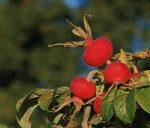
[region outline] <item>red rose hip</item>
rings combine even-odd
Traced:
[[[96,85],[92,82],[90,80],[90,82],[86,80],[87,79],[80,77],[78,77],[76,78],[71,81],[70,88],[72,93],[76,96],[82,99],[89,99],[95,96],[96,92]]]
[[[127,82],[130,78],[130,70],[124,63],[118,62],[113,62],[108,65],[107,66],[104,70],[104,77],[105,81],[109,84],[112,84],[116,82]]]
[[[103,98],[105,95],[105,93],[103,93],[99,95],[95,100],[93,104],[93,108],[96,113],[99,114],[103,111],[101,109]]]
[[[88,39],[85,45],[86,48],[83,56],[84,58],[85,63],[91,66],[100,66],[104,64],[111,56],[113,52],[113,47],[111,41],[106,38],[103,37],[99,38],[98,38],[94,40],[89,40],[89,41],[88,43]]]

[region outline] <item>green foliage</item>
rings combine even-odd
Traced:
[[[66,97],[67,98],[69,94],[70,96],[71,91],[70,93],[70,88],[66,87],[60,87],[62,88],[58,88],[55,93],[54,97],[57,101],[59,103],[63,101],[63,99],[64,101]]]
[[[146,88],[142,88],[136,89],[136,98],[137,102],[141,107],[143,109],[150,114],[150,105],[148,101],[150,100],[150,87],[144,87]]]
[[[108,121],[111,119],[114,114],[114,100],[116,96],[117,86],[114,88],[107,94],[102,103],[102,111],[103,115],[102,115],[105,120]]]
[[[47,91],[46,89],[35,89],[30,92],[29,93],[26,97],[24,97],[18,101],[17,105],[16,103],[17,114],[17,118],[18,122],[21,127],[26,128],[28,127],[31,128],[31,123],[30,125],[29,119],[32,113],[38,105],[37,102],[38,104],[38,99],[44,95]],[[40,101],[40,106],[44,107],[43,106],[43,104],[42,106]]]
[[[125,123],[125,127],[128,127],[130,123],[130,125],[134,125],[134,121],[136,120],[136,115],[137,111],[142,108],[146,113],[150,114],[149,98],[150,100],[150,86],[149,88],[150,78],[149,80],[150,69],[142,72],[139,76],[137,76],[130,78],[129,82],[125,83],[115,83],[108,88],[104,83],[104,87],[98,88],[96,94],[99,94],[101,89],[101,94],[104,90],[106,94],[103,99],[102,104],[102,114],[97,114],[93,113],[93,102],[97,96],[87,101],[80,102],[71,96],[71,92],[69,87],[62,87],[55,89],[35,89],[30,92],[27,96],[19,100],[16,106],[17,112],[18,112],[17,116],[18,122],[22,128],[31,127],[29,122],[29,118],[34,109],[38,106],[44,111],[50,114],[49,122],[51,122],[44,127],[48,126],[62,128],[64,127],[69,128],[69,127],[73,128],[77,128],[80,126],[84,128],[95,126],[103,126],[103,124],[112,126],[112,123],[115,127],[121,125],[117,123],[115,125],[115,121],[117,122],[121,121]],[[134,58],[135,54],[127,53],[121,49],[121,52],[116,55],[112,58],[116,61],[120,59],[120,58],[124,58],[128,55],[132,56],[127,59],[123,59],[126,64],[130,61],[131,65],[128,67],[131,69],[133,68],[134,71],[138,71],[135,68],[135,59],[141,59],[141,56]],[[143,54],[145,51],[142,52],[142,58],[146,58],[150,57],[150,54]],[[104,80],[102,76],[99,81]],[[104,73],[98,70],[101,75]],[[92,82],[94,82],[96,77],[94,77]],[[64,119],[69,117],[69,121]]]
[[[29,119],[32,113],[37,106],[38,105],[35,105],[27,109],[23,116],[19,119],[17,116],[17,120],[19,124],[22,128],[31,128],[31,122],[30,124]]]
[[[68,93],[68,87],[62,87],[55,90],[51,89],[35,89],[30,92],[29,93],[26,97],[24,97],[18,101],[16,105],[17,115],[17,120],[19,124],[22,128],[31,128],[31,122],[30,124],[29,119],[32,113],[37,107],[38,105],[42,110],[47,111],[50,105],[54,99],[54,96],[56,99],[61,96],[62,98],[63,99],[64,99],[70,95],[70,93]],[[59,114],[55,117],[54,122],[54,123],[58,123],[61,118],[62,118],[63,114]]]
[[[1,97],[0,98],[1,109],[0,110],[0,123],[7,123],[9,127],[10,125],[14,125],[16,121],[15,116],[15,112],[14,105],[18,98],[25,94],[30,90],[36,87],[36,85],[41,86],[56,87],[64,85],[68,86],[68,82],[77,74],[81,73],[83,69],[78,54],[82,51],[79,49],[77,53],[72,50],[60,48],[48,49],[46,45],[50,44],[61,41],[61,42],[65,42],[69,40],[75,39],[70,32],[70,28],[67,24],[65,20],[68,19],[73,22],[81,24],[81,16],[85,13],[91,13],[93,16],[91,21],[93,33],[94,37],[105,36],[110,38],[114,43],[116,51],[119,51],[120,47],[127,50],[132,48],[131,43],[131,39],[134,34],[138,35],[148,43],[149,37],[149,30],[141,31],[137,27],[135,23],[144,17],[146,20],[149,15],[149,2],[145,0],[141,1],[133,1],[129,0],[123,1],[119,0],[115,1],[109,0],[100,0],[90,1],[90,4],[84,8],[76,10],[70,10],[63,6],[62,1],[57,1],[53,0],[50,5],[42,5],[39,0],[8,0],[11,4],[0,5],[0,78],[0,87],[2,87],[0,90]],[[150,66],[147,60],[146,66],[140,66],[142,69]],[[30,3],[25,5],[25,1],[33,1]],[[145,43],[145,48],[150,44]],[[60,98],[58,101],[64,100]],[[77,68],[77,66],[81,68]]]
[[[129,92],[119,91],[119,89],[116,95],[116,97],[114,101],[114,109],[117,117],[121,120],[126,123],[132,123],[135,116],[135,91],[133,88],[133,90]]]
[[[38,99],[38,103],[41,109],[44,110],[48,109],[49,106],[53,99],[54,94],[54,90],[48,90]]]

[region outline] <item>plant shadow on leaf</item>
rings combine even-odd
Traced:
[[[63,113],[64,115],[61,119],[61,121],[59,121],[59,124],[63,126],[67,125],[69,121],[70,115],[72,115],[75,108],[74,108],[72,104],[70,104],[70,105],[65,107],[58,112],[55,113],[51,112],[47,112],[47,114],[46,114],[49,121],[52,122],[54,121],[54,119],[58,114]],[[49,110],[51,110],[51,108],[52,108],[58,105],[58,102],[55,100],[53,100],[49,107],[50,109]]]
[[[139,108],[136,113],[135,118],[132,124],[131,128],[149,128],[150,124],[150,114],[146,113],[143,109]]]
[[[38,100],[38,98],[33,98],[35,99],[32,99],[24,101],[20,108],[19,114],[18,112],[17,115],[18,119],[20,119],[28,109],[29,108],[37,104]]]

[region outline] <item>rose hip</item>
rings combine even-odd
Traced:
[[[81,77],[78,77],[76,78],[71,81],[70,88],[72,93],[76,96],[82,99],[89,99],[95,96],[96,92],[96,86],[93,82],[89,81],[88,82],[85,78]]]
[[[87,42],[85,44],[86,49],[85,50],[84,55],[83,55],[85,63],[91,66],[100,66],[104,64],[111,56],[113,52],[113,47],[111,41],[106,38],[102,37],[100,38],[96,38],[98,39],[92,40],[93,39],[87,40]]]
[[[99,114],[102,112],[101,109],[103,98],[105,95],[105,93],[103,93],[99,95],[95,100],[93,104],[93,108],[96,113]]]
[[[108,65],[107,66],[104,70],[104,77],[105,81],[109,84],[112,84],[116,82],[127,82],[130,78],[130,70],[124,63],[118,62],[113,62]]]

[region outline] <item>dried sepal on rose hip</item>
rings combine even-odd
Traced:
[[[103,93],[101,94],[95,99],[93,103],[93,107],[94,111],[98,114],[102,113],[102,107],[103,97],[104,97],[106,93]]]
[[[82,99],[89,99],[95,96],[96,92],[96,85],[91,81],[89,81],[82,77],[77,77],[73,79],[70,84],[70,88],[72,93],[76,96]]]
[[[128,81],[130,78],[130,70],[126,64],[119,62],[113,62],[109,64],[108,64],[104,70],[104,77],[105,81],[109,84],[113,84],[114,83],[119,82],[123,83]]]

